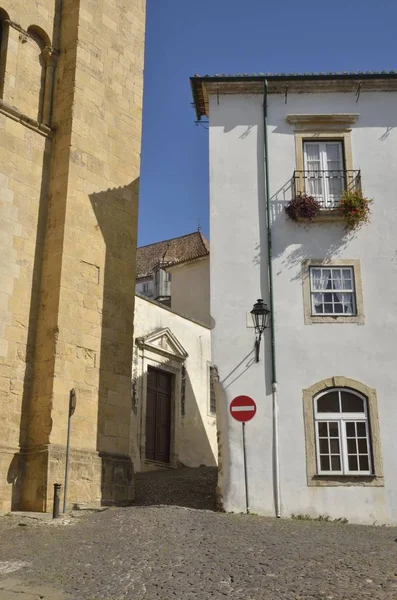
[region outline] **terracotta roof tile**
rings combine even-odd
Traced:
[[[209,241],[198,231],[193,233],[144,246],[137,248],[137,279],[150,276],[156,266],[162,261],[167,265],[178,264],[199,258],[209,254]]]

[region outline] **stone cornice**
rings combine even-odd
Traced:
[[[2,100],[0,100],[0,113],[1,113],[18,122],[41,135],[48,138],[51,138],[53,134],[53,130],[49,127],[26,115],[20,111],[15,107],[8,104]]]
[[[336,113],[332,114],[288,114],[285,118],[288,123],[299,126],[323,126],[329,125],[346,127],[355,123],[359,117],[359,114],[355,113]]]

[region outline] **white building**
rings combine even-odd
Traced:
[[[231,400],[242,393],[255,399],[257,406],[256,416],[246,426],[249,503],[252,512],[288,517],[292,514],[324,515],[365,523],[397,523],[396,412],[397,376],[397,261],[396,256],[397,74],[310,75],[233,77],[192,77],[193,95],[198,118],[209,118],[212,359],[219,369],[218,417],[221,431],[220,486],[226,511],[246,511],[241,426],[228,414]],[[361,187],[365,197],[374,199],[369,223],[348,234],[337,204],[345,188],[354,189]],[[298,191],[306,191],[321,201],[321,211],[312,222],[294,222],[287,218],[284,208]],[[263,298],[272,309],[271,328],[264,332],[259,363],[254,358],[255,331],[249,327],[249,312],[257,298]]]
[[[137,269],[136,292],[173,308],[177,311],[181,311],[186,315],[199,320],[207,324],[209,317],[209,243],[200,231],[197,231],[186,235],[158,242],[137,248]],[[172,290],[177,288],[176,293],[172,294]],[[171,281],[174,276],[176,281]],[[175,271],[173,267],[178,267]]]
[[[176,312],[164,305],[136,294],[134,323],[135,337],[133,361],[133,382],[132,405],[134,415],[131,428],[131,454],[135,471],[141,471],[182,466],[197,467],[201,465],[215,466],[217,458],[216,423],[216,408],[214,387],[214,371],[211,360],[210,332],[209,327]]]

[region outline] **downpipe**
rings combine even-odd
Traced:
[[[264,168],[265,182],[266,204],[267,237],[268,253],[268,271],[270,316],[271,342],[272,382],[272,401],[273,423],[273,470],[275,509],[277,519],[281,517],[281,501],[280,478],[279,443],[278,403],[277,394],[276,355],[275,328],[274,307],[273,272],[272,267],[272,238],[271,225],[269,171],[268,148],[267,102],[268,92],[268,82],[264,78],[264,95],[263,106],[264,128]]]

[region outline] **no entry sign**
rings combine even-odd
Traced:
[[[244,423],[251,420],[255,416],[256,412],[256,405],[255,401],[251,398],[244,395],[240,395],[233,399],[230,405],[230,413],[233,418],[238,421]]]

